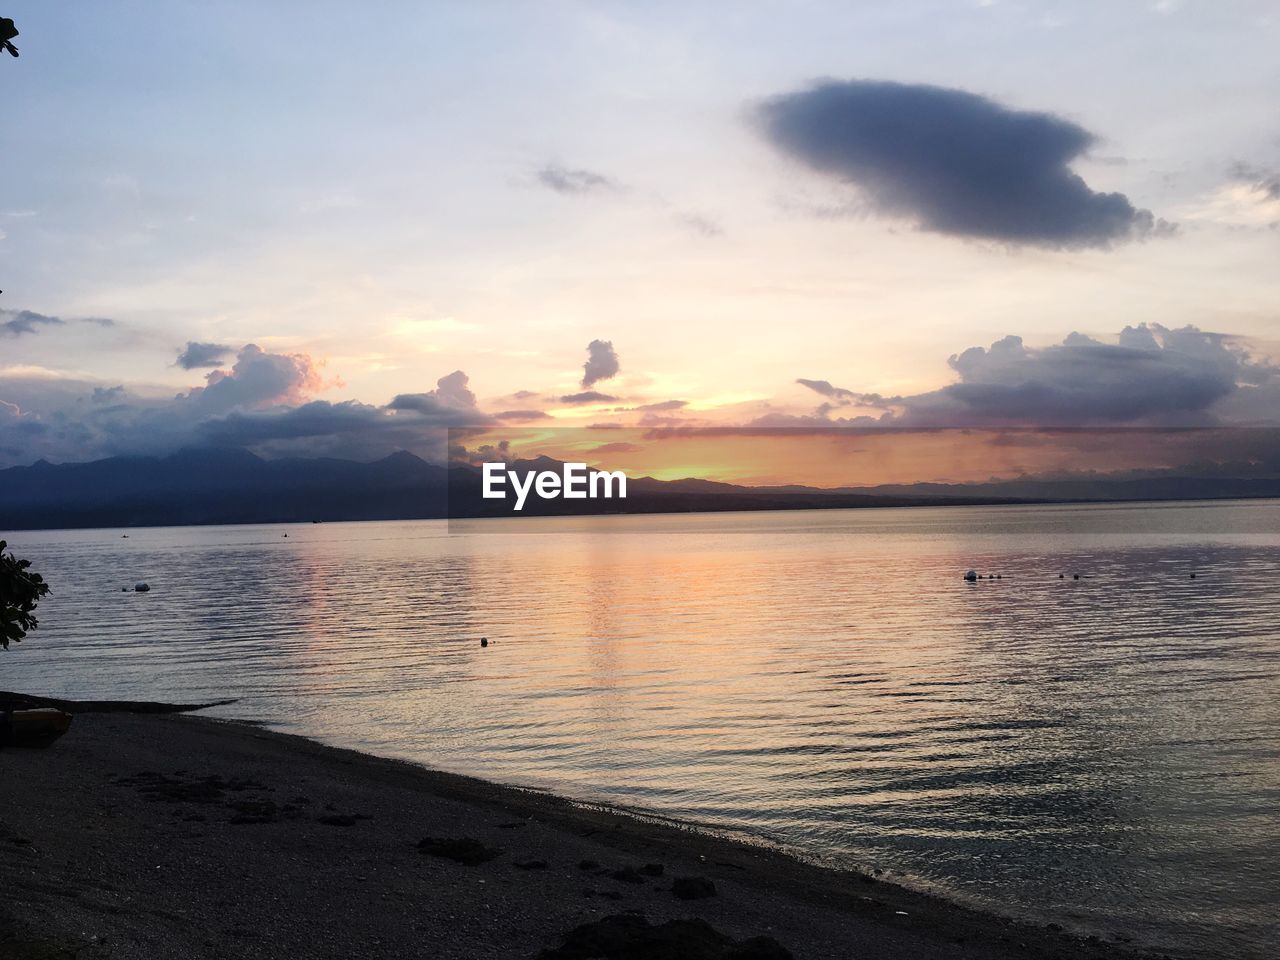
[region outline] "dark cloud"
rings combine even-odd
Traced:
[[[202,368],[219,367],[233,353],[233,348],[227,345],[205,342],[188,341],[185,347],[178,353],[176,365],[187,370]]]
[[[550,415],[544,411],[529,409],[523,410],[508,410],[492,414],[494,419],[504,421],[527,421],[543,419],[549,419]]]
[[[536,176],[539,183],[548,188],[562,194],[578,195],[605,190],[617,190],[620,186],[608,176],[585,169],[572,169],[557,165],[548,165],[537,171]]]
[[[450,411],[452,407],[438,397],[434,391],[424,393],[396,395],[387,406],[392,410],[417,413],[426,416],[432,416]]]
[[[494,420],[477,409],[467,375],[459,370],[438,379],[436,389],[423,393],[398,395],[384,407],[352,401],[333,403],[317,399],[302,404],[257,411],[241,410],[200,423],[200,434],[207,442],[252,448],[269,453],[325,454],[360,458],[385,455],[396,450],[410,449],[435,459],[443,453],[448,428],[475,427],[490,424]]]
[[[1123,194],[1094,192],[1068,165],[1094,145],[1095,137],[1079,125],[1051,114],[1010,109],[979,95],[942,87],[862,80],[820,82],[809,89],[773,98],[758,108],[758,117],[768,139],[781,150],[814,169],[858,186],[875,212],[912,219],[923,229],[945,234],[1051,247],[1101,247],[1151,233],[1158,226],[1150,212],[1136,209]]]
[[[1148,425],[1153,426],[1197,426],[1236,423],[1275,422],[1280,413],[1280,367],[1254,354],[1236,338],[1191,327],[1172,330],[1156,323],[1126,327],[1112,344],[1073,332],[1059,344],[1039,348],[1027,347],[1019,336],[1007,336],[987,348],[973,347],[949,358],[958,382],[928,393],[888,398],[840,390],[823,381],[799,381],[827,397],[856,396],[858,405],[882,408],[881,416],[832,419],[833,403],[824,404],[808,417],[771,414],[755,422],[762,426],[798,426],[818,424],[946,427],[995,425],[1062,426]]]
[[[1217,403],[1237,390],[1243,378],[1258,376],[1261,370],[1222,336],[1187,327],[1177,330],[1146,324],[1123,329],[1116,343],[1105,343],[1074,333],[1061,344],[1040,349],[1027,348],[1019,337],[1006,337],[987,348],[973,347],[948,361],[961,380],[935,395],[917,398],[909,408],[922,415],[932,409],[957,409],[965,419],[983,420],[1016,418],[1039,424],[1113,423],[1190,421],[1200,419]]]
[[[656,412],[679,410],[688,405],[688,401],[682,400],[669,400],[654,403],[644,404],[631,409]]]
[[[223,445],[249,448],[263,455],[333,456],[370,460],[404,448],[436,460],[443,455],[447,428],[484,427],[497,422],[476,408],[465,372],[456,371],[440,379],[432,392],[402,395],[383,407],[352,401],[332,403],[310,396],[325,386],[317,373],[318,364],[305,354],[274,354],[250,344],[241,350],[233,367],[208,375],[206,385],[167,398],[128,392],[122,387],[40,377],[11,377],[0,380],[0,462],[29,463],[41,457],[57,461],[79,461],[121,454],[163,454],[187,446]]]
[[[509,440],[504,439],[495,444],[491,443],[482,443],[474,449],[467,448],[465,444],[456,442],[449,445],[448,450],[448,460],[452,463],[468,463],[474,466],[479,466],[487,462],[496,462],[503,461],[509,463],[514,462],[516,455]]]
[[[12,337],[36,333],[43,327],[64,325],[65,321],[58,317],[45,315],[29,310],[14,311],[0,310],[0,317],[6,318],[0,323],[0,334]]]
[[[852,399],[857,395],[853,392],[843,388],[834,387],[828,380],[815,380],[803,378],[797,378],[796,383],[804,386],[826,397],[840,399]]]
[[[0,309],[0,334],[14,337],[24,334],[33,334],[42,329],[65,326],[69,324],[91,324],[106,328],[118,327],[115,320],[104,317],[89,317],[65,319],[61,317],[42,314],[34,311],[26,310],[17,311]]]
[[[832,385],[829,381],[798,378],[795,382],[825,397],[835,406],[859,405],[868,406],[875,406],[881,404],[884,398],[880,394],[874,393],[861,393]]]
[[[584,388],[589,388],[599,381],[609,379],[617,375],[620,369],[619,359],[611,341],[605,341],[597,339],[590,342],[588,346],[588,360],[583,364],[584,374],[580,385]]]
[[[573,405],[600,402],[612,402],[618,400],[617,397],[605,394],[595,391],[585,391],[579,393],[561,396],[558,398],[559,402]]]
[[[252,446],[264,441],[307,438],[347,433],[362,433],[378,427],[387,414],[379,408],[354,401],[335,403],[317,400],[284,411],[236,412],[199,424],[198,431],[209,441],[225,445]]]

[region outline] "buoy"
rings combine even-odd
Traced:
[[[1058,579],[1064,579],[1064,574],[1060,573],[1058,576]]]
[[[1190,575],[1190,579],[1196,579],[1197,574],[1193,572]]]
[[[145,592],[149,592],[150,588],[146,582],[140,581],[134,585],[134,591],[140,593]]]
[[[488,638],[481,638],[480,645],[483,647],[487,647],[489,643]]]
[[[975,570],[969,569],[964,575],[963,579],[968,582],[975,582],[979,577]]]
[[[1077,573],[1073,575],[1073,580],[1079,580],[1081,576]]]

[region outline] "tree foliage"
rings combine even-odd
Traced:
[[[9,18],[0,18],[0,51],[8,52],[12,57],[17,58],[19,55],[18,49],[12,44],[11,40],[19,35],[13,20]]]
[[[29,631],[37,628],[38,622],[33,612],[39,600],[49,592],[49,587],[40,575],[29,571],[30,561],[18,558],[12,553],[5,554],[7,543],[0,539],[0,647],[7,649],[10,643],[21,641]]]

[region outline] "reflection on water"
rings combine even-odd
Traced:
[[[443,768],[634,806],[763,837],[824,861],[876,869],[983,906],[1066,923],[1189,956],[1258,958],[1280,938],[1273,907],[1280,898],[1280,510],[1273,501],[1247,504],[970,508],[482,522],[465,536],[432,522],[130,530],[20,533],[8,537],[53,583],[39,632],[0,660],[0,686],[56,695],[191,700],[241,697],[221,715],[263,718],[280,728]],[[965,568],[1003,573],[1003,580],[962,583]],[[121,593],[138,578],[151,582],[151,594]]]

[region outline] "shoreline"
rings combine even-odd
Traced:
[[[762,936],[797,958],[1077,958],[1081,960],[1152,956],[1097,939],[986,913],[857,873],[808,863],[777,849],[699,831],[693,826],[336,747],[246,722],[159,711],[128,712],[130,705],[106,701],[76,715],[71,731],[48,751],[7,749],[0,754],[0,868],[12,879],[7,903],[0,905],[0,956],[7,957],[460,957],[572,957],[558,950],[583,930],[599,933],[601,920],[637,927],[636,915],[674,936],[702,936],[699,929],[663,925],[693,917],[739,948]],[[464,844],[488,859],[470,866],[418,847],[425,837]],[[674,956],[732,956],[711,951]]]
[[[474,523],[478,521],[547,519],[556,520],[622,517],[662,517],[735,515],[963,508],[968,507],[1069,507],[1092,506],[1137,507],[1158,505],[1185,506],[1215,504],[1250,504],[1271,500],[1280,501],[1280,496],[1270,493],[1253,495],[1182,497],[1076,498],[939,498],[899,503],[804,505],[702,509],[615,511],[596,513],[534,513],[517,515],[435,516],[363,517],[319,519],[280,518],[255,520],[199,520],[182,523],[69,524],[43,527],[0,527],[0,532],[7,536],[15,534],[227,527],[295,526],[378,523],[440,522]]]

